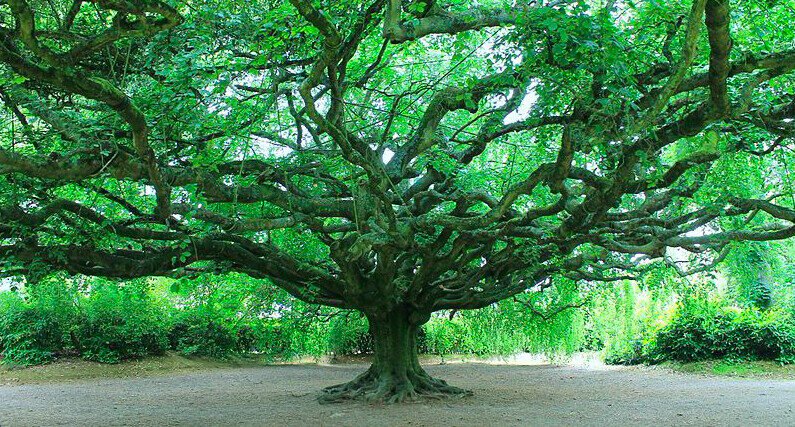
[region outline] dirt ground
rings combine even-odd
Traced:
[[[454,400],[429,401],[389,406],[350,403],[319,405],[313,396],[321,387],[349,380],[367,367],[363,363],[340,365],[287,365],[210,369],[151,376],[64,381],[0,386],[0,426],[65,425],[371,425],[404,426],[467,425],[475,426],[506,425],[795,425],[795,379],[744,379],[711,377],[645,368],[602,368],[548,365],[508,365],[477,363],[434,365],[426,366],[430,374],[447,379],[451,384],[472,389],[475,396]]]

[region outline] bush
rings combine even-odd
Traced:
[[[357,313],[346,316],[336,316],[331,319],[328,342],[328,350],[335,355],[346,355],[369,354],[373,352],[374,348],[374,342],[369,330],[368,322],[364,316]]]
[[[150,355],[163,355],[168,347],[167,333],[168,329],[168,322],[163,308],[158,306],[145,294],[130,292],[113,285],[94,290],[89,298],[85,300],[75,330],[80,353],[85,359],[108,363],[117,363],[122,360]]]
[[[668,359],[686,362],[708,359],[713,352],[714,344],[706,329],[706,319],[702,316],[687,312],[683,312],[675,317],[667,326],[658,333],[656,341],[656,346],[653,350],[657,359],[662,360]]]
[[[182,354],[224,358],[234,354],[257,353],[267,357],[279,358],[326,354],[355,355],[373,353],[374,345],[365,317],[358,313],[317,308],[291,299],[285,294],[270,294],[267,287],[238,278],[234,281],[190,282],[178,286],[166,281],[138,280],[122,283],[99,279],[69,278],[55,274],[21,290],[26,299],[9,292],[0,293],[0,354],[6,362],[26,364],[47,362],[62,355],[78,355],[82,358],[107,363],[116,363],[126,359],[161,354],[170,348]],[[569,339],[575,310],[567,311],[549,320],[542,320],[522,305],[511,301],[504,301],[479,311],[460,311],[451,320],[445,315],[435,315],[418,333],[418,351],[441,354],[460,353],[484,355],[546,350],[562,344],[577,349],[579,341]],[[536,305],[545,307],[543,300]],[[554,299],[557,305],[565,303]]]
[[[25,365],[51,362],[64,347],[64,340],[65,332],[62,326],[48,312],[37,307],[31,307],[21,306],[5,311],[0,316],[0,354],[5,362]]]
[[[244,339],[239,341],[237,332],[221,323],[210,314],[197,310],[190,310],[179,314],[168,333],[168,341],[172,349],[184,355],[207,356],[217,358],[226,358],[235,353],[239,353],[248,349],[241,348],[241,342],[248,342],[249,332],[247,328]]]
[[[51,300],[44,300],[33,303],[27,302],[15,294],[5,293],[0,300],[0,355],[5,363],[11,363],[24,365],[45,363],[51,361],[60,354],[64,352],[68,342],[68,326],[65,322],[74,307],[68,307],[61,301],[55,303]]]
[[[255,344],[255,350],[270,358],[290,358],[300,356],[318,356],[328,352],[330,347],[329,341],[333,338],[328,333],[329,328],[328,324],[316,321],[311,321],[290,317],[260,319],[252,325],[256,339]]]
[[[279,324],[278,320],[273,321],[266,326],[260,328],[257,338],[254,344],[257,350],[261,351],[268,356],[275,357],[279,356],[286,357],[296,356],[301,353],[294,349],[294,333],[290,328],[286,328]]]
[[[425,339],[428,353],[440,355],[444,355],[460,353],[470,353],[469,348],[464,341],[465,335],[461,323],[434,316],[424,327],[426,334]]]
[[[639,339],[636,339],[629,342],[624,342],[623,345],[619,345],[608,348],[604,355],[604,360],[606,364],[617,365],[634,365],[644,363],[649,360],[645,351],[646,347],[644,346],[643,341]]]
[[[748,360],[768,360],[791,361],[795,358],[795,322],[791,313],[782,309],[776,309],[763,312],[753,307],[742,308],[722,307],[709,303],[689,301],[682,305],[668,324],[657,335],[655,343],[649,354],[649,361],[673,360],[687,362],[724,358]]]
[[[96,283],[87,296],[73,286],[64,286],[62,282],[53,280],[39,283],[31,291],[27,301],[12,293],[0,294],[0,352],[4,362],[24,365],[46,363],[62,355],[79,355],[86,359],[109,363],[115,363],[125,359],[151,355],[163,354],[167,348],[166,333],[168,329],[167,313],[164,304],[158,304],[149,297],[145,289],[131,285],[123,286],[111,282]]]

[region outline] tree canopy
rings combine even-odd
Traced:
[[[603,281],[637,277],[654,259],[675,266],[682,274],[705,270],[725,256],[732,241],[785,239],[795,235],[795,213],[787,163],[795,130],[795,35],[793,2],[786,0],[593,1],[589,0],[509,1],[412,0],[314,1],[0,0],[0,209],[0,268],[2,275],[35,278],[54,270],[120,279],[153,276],[192,276],[208,272],[240,272],[266,279],[303,301],[364,311],[376,333],[376,360],[369,371],[353,382],[327,390],[329,398],[364,396],[396,401],[419,394],[463,392],[424,374],[416,358],[415,330],[435,311],[479,308],[530,290],[547,287],[556,274],[577,280]]]

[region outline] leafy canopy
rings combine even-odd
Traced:
[[[634,277],[650,265],[642,259],[663,260],[687,274],[688,260],[705,267],[725,256],[732,241],[785,239],[795,234],[795,216],[788,162],[795,128],[793,2],[706,0],[659,2],[552,0],[540,2],[431,0],[318,1],[0,0],[0,261],[3,274],[35,280],[51,270],[106,277],[192,276],[206,272],[238,272],[269,280],[304,301],[374,312],[405,305],[422,314],[443,309],[477,308],[549,284],[552,275],[599,281]]]

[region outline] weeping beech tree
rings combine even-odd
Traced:
[[[591,282],[634,278],[655,263],[668,263],[682,274],[707,270],[724,256],[733,241],[783,239],[795,235],[795,219],[786,164],[795,130],[793,12],[787,1],[691,0],[656,2],[585,0],[421,0],[230,0],[0,0],[0,269],[3,275],[24,277],[30,284],[51,271],[122,279],[150,276],[180,277],[236,271],[269,281],[303,301],[364,312],[376,343],[373,365],[354,381],[322,390],[321,401],[362,398],[393,402],[424,395],[468,394],[426,374],[417,359],[416,333],[435,311],[474,309],[548,287],[556,275]],[[761,178],[756,185],[738,185],[750,168]]]

